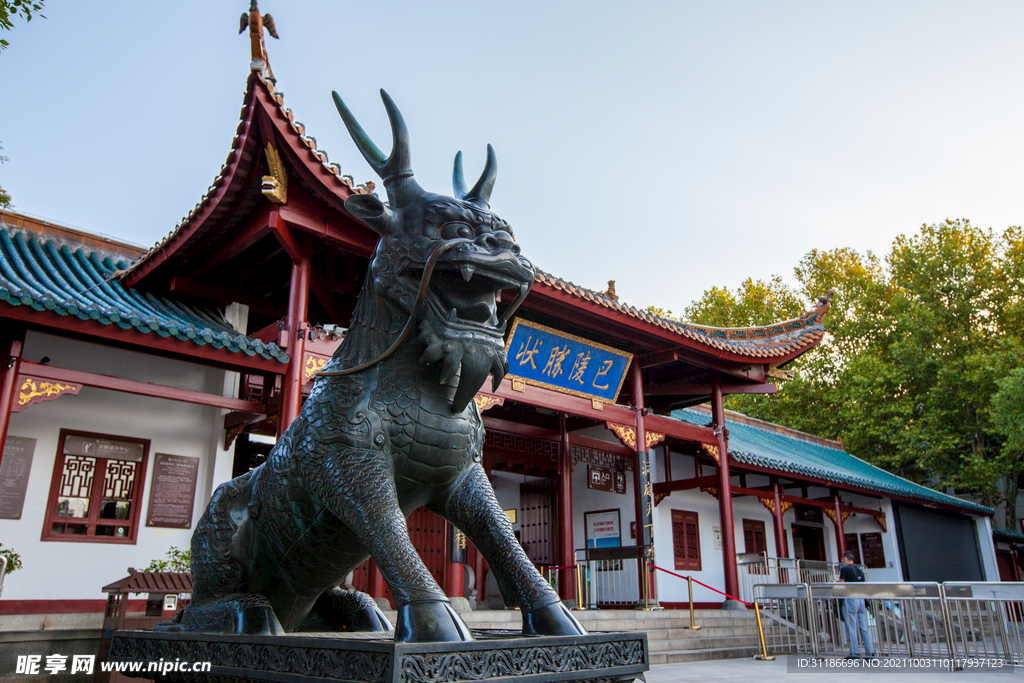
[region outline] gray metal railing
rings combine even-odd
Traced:
[[[845,655],[850,649],[845,607],[847,599],[864,599],[870,645],[860,644],[860,654],[884,657],[932,658],[947,661],[951,669],[961,666],[957,661],[966,659],[996,661],[1014,665],[1024,664],[1024,583],[953,583],[891,583],[763,584],[755,586],[755,596],[762,613],[767,650],[772,653],[809,654],[820,657]]]
[[[614,607],[633,608],[645,599],[640,593],[638,574],[645,563],[641,546],[624,546],[624,547],[579,549],[575,551],[576,563],[580,566],[581,606],[586,609],[610,608]],[[645,597],[651,605],[658,605],[654,594]],[[654,582],[648,581],[648,585]]]
[[[763,584],[791,584],[801,583],[805,584],[828,583],[837,581],[841,564],[837,563],[771,557],[763,553],[737,553],[737,570],[740,588],[740,598],[752,603],[756,596],[754,587]],[[868,568],[858,564],[867,578]]]

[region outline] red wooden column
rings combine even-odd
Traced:
[[[634,362],[630,369],[630,393],[635,412],[636,438],[635,445],[637,456],[634,478],[637,539],[637,545],[645,547],[642,556],[643,560],[638,568],[639,600],[643,604],[645,595],[653,596],[653,590],[645,591],[645,580],[653,580],[645,563],[655,561],[653,543],[653,495],[650,474],[650,452],[647,448],[644,415],[646,411],[644,401],[642,372],[638,363]]]
[[[287,325],[288,350],[290,359],[283,383],[277,433],[279,438],[298,415],[301,405],[301,393],[303,382],[304,331],[303,326],[307,313],[311,267],[311,250],[306,246],[293,262],[290,280]]]
[[[20,366],[24,335],[24,328],[12,324],[8,321],[3,332],[0,332],[0,373],[0,459],[2,459],[3,445],[7,436],[10,417],[17,390],[17,382]]]
[[[735,533],[732,505],[728,445],[724,429],[725,422],[722,390],[720,376],[716,375],[713,380],[711,405],[714,429],[718,439],[719,461],[717,470],[718,494],[720,513],[723,561],[725,578],[725,592],[733,596],[739,597],[738,573],[736,564]]]
[[[468,548],[468,542],[464,534],[453,525],[448,522],[447,533],[449,542],[448,555],[449,560],[445,573],[445,593],[449,598],[456,597],[464,597],[464,566],[467,560]]]
[[[788,557],[788,550],[783,521],[782,498],[782,494],[780,485],[776,477],[772,477],[772,485],[774,501],[774,506],[773,515],[777,557],[782,558]]]
[[[837,543],[839,559],[840,564],[842,561],[842,555],[846,552],[845,537],[844,532],[841,506],[841,502],[838,491],[833,491],[833,503],[835,527],[837,538]]]
[[[560,443],[558,459],[558,494],[557,498],[558,538],[558,564],[563,567],[570,567],[574,565],[574,541],[572,511],[572,462],[571,447],[567,425],[567,414],[559,413]],[[576,583],[574,570],[562,568],[559,572],[559,593],[562,600],[576,600]]]

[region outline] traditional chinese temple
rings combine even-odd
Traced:
[[[254,40],[254,60],[246,81],[240,120],[225,164],[194,208],[161,242],[146,250],[5,211],[0,216],[0,387],[0,543],[20,553],[25,569],[6,579],[0,614],[102,611],[101,586],[173,548],[188,548],[191,532],[217,485],[262,463],[277,437],[295,417],[314,377],[341,342],[378,236],[345,210],[345,198],[376,189],[357,182],[323,152],[284,101]],[[824,340],[828,297],[799,318],[757,328],[718,329],[661,319],[619,301],[613,287],[598,293],[541,271],[508,332],[509,373],[497,389],[475,397],[487,430],[484,467],[531,560],[553,572],[565,600],[586,590],[588,607],[634,605],[645,597],[670,608],[686,601],[686,583],[670,575],[642,570],[641,558],[740,597],[748,565],[786,560],[833,565],[848,548],[877,580],[994,580],[999,576],[990,520],[993,510],[903,480],[847,454],[839,444],[727,412],[722,399],[731,394],[772,394],[789,375],[784,366]],[[501,607],[484,561],[445,520],[421,509],[407,520],[413,542],[447,594]],[[349,584],[386,600],[387,585],[370,560],[349,577]],[[583,584],[571,567],[600,561],[600,588]],[[697,598],[704,606],[722,605],[723,596],[702,588]]]

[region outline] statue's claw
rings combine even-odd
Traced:
[[[522,631],[524,635],[543,635],[547,636],[582,635],[588,633],[579,622],[561,602],[557,602],[524,614]]]
[[[395,635],[395,642],[461,642],[474,640],[468,627],[458,615],[447,600],[412,602],[399,607]]]

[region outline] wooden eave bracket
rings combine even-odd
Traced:
[[[78,395],[83,385],[81,383],[57,381],[28,374],[19,373],[18,382],[18,394],[11,407],[11,413],[19,413],[38,403],[52,401],[64,395]]]

